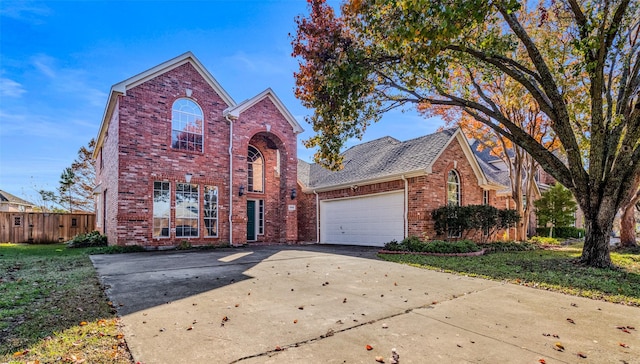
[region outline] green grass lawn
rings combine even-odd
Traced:
[[[611,252],[611,258],[618,269],[598,269],[581,266],[576,262],[581,253],[581,246],[571,246],[560,248],[510,252],[497,252],[477,257],[446,257],[411,255],[399,255],[379,254],[382,259],[429,269],[502,281],[579,296],[636,306],[640,306],[640,253]]]
[[[100,286],[86,249],[68,249],[63,245],[27,245],[2,243],[0,247],[0,362],[20,363],[41,362],[131,363],[131,358],[119,329],[115,313]]]

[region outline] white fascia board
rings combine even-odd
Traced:
[[[96,159],[104,141],[104,137],[106,132],[108,128],[109,122],[113,113],[116,103],[118,96],[124,94],[115,88],[115,84],[109,93],[109,97],[106,104],[98,134],[96,140],[96,144],[92,156],[93,161]]]
[[[226,113],[233,115],[238,115],[250,108],[265,98],[269,98],[291,126],[292,126],[294,133],[299,134],[303,132],[304,130],[271,88],[268,88],[255,96],[225,110]]]

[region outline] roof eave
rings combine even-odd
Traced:
[[[405,178],[410,178],[414,177],[423,176],[429,174],[426,169],[420,169],[418,170],[394,174],[382,177],[352,181],[339,184],[332,185],[318,186],[311,186],[303,188],[303,192],[313,191],[320,192],[324,192],[342,189],[346,188],[350,188],[354,186],[361,186],[398,180],[400,180],[404,177]]]

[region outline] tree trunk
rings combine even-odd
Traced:
[[[637,246],[636,239],[636,234],[635,205],[637,201],[637,198],[631,200],[631,202],[621,209],[622,211],[621,222],[620,246],[625,247],[633,247]],[[640,197],[639,193],[636,197]]]
[[[610,217],[605,222],[605,227],[598,223],[598,219],[593,216],[588,216],[585,211],[585,227],[586,233],[583,251],[580,259],[581,263],[592,267],[601,268],[608,268],[613,267],[610,257],[610,234],[612,230],[614,216],[613,212]]]

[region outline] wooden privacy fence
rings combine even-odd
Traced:
[[[78,213],[74,214],[62,213],[18,212],[0,212],[0,242],[25,243],[46,243],[63,242],[69,240],[78,234],[92,232],[95,228],[95,214],[91,213]]]

